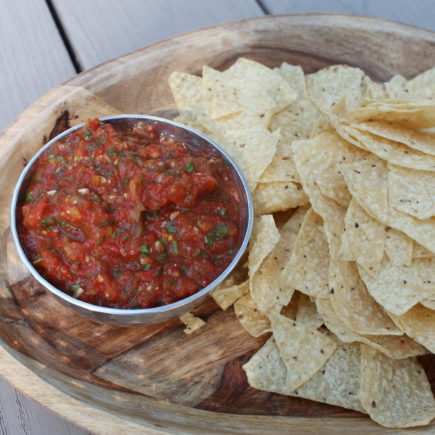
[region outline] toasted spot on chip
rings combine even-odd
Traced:
[[[373,420],[385,427],[396,428],[412,427],[429,423],[435,416],[435,401],[424,370],[415,359],[407,359],[397,360],[389,358],[376,350],[361,344],[361,390],[359,396],[362,406]]]
[[[247,294],[235,302],[234,307],[235,314],[243,327],[248,333],[254,337],[258,337],[266,333],[271,331],[270,321],[269,321],[268,317],[261,312],[258,306],[249,294]]]
[[[183,330],[186,334],[190,334],[206,324],[206,322],[189,312],[184,314],[180,317],[180,319],[186,326],[187,327]]]

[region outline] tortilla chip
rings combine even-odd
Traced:
[[[394,75],[389,81],[384,84],[388,97],[394,99],[402,99],[400,98],[406,99],[410,97],[405,90],[407,81],[403,76],[399,75]]]
[[[262,312],[267,312],[271,310],[280,311],[282,307],[287,305],[290,301],[294,292],[294,288],[281,282],[278,277],[288,260],[292,252],[297,235],[307,208],[299,208],[281,229],[279,241],[261,264],[256,273],[252,276],[250,284],[250,291],[252,297]]]
[[[312,329],[318,329],[323,323],[323,319],[320,315],[317,310],[316,304],[308,296],[304,294],[300,294],[298,301],[297,308],[297,312],[295,320],[299,323],[303,324],[308,327]]]
[[[306,83],[308,95],[312,98],[313,102],[323,111],[328,111],[344,96],[346,100],[346,110],[352,110],[359,107],[366,88],[365,75],[362,70],[344,65],[335,65],[319,70],[318,72],[306,75]]]
[[[195,112],[188,110],[186,110],[182,112],[174,119],[174,121],[187,126],[201,133],[206,135],[211,136],[210,131],[203,126],[200,122],[198,118],[197,112]]]
[[[429,155],[420,151],[410,148],[398,142],[395,142],[385,138],[368,133],[357,128],[357,126],[349,126],[343,125],[338,129],[338,133],[345,139],[360,148],[371,152],[380,158],[396,165],[409,168],[435,172],[435,156]]]
[[[273,335],[280,352],[281,357],[287,369],[286,385],[289,390],[293,391],[314,376],[324,365],[334,352],[337,346],[333,340],[321,333],[289,319],[284,316],[274,313],[270,318],[272,327]]]
[[[430,258],[435,256],[435,254],[430,251],[416,242],[414,240],[413,243],[413,259],[424,258]]]
[[[433,145],[435,140],[435,133],[424,132],[404,127],[399,123],[395,123],[379,121],[374,122],[361,123],[353,125],[353,127],[383,138],[405,145],[410,148],[417,150],[430,155],[435,155],[435,146]]]
[[[361,345],[361,390],[359,396],[362,405],[373,420],[385,427],[396,428],[410,427],[428,424],[435,416],[435,401],[428,381],[425,372],[416,359],[393,360],[367,346]]]
[[[414,97],[425,98],[435,98],[435,68],[431,68],[415,77],[407,82],[406,87],[406,92]]]
[[[399,123],[403,126],[416,129],[425,128],[430,128],[435,126],[435,105],[434,101],[426,100],[409,101],[405,100],[381,100],[369,103],[364,105],[357,110],[346,114],[346,119],[350,121],[360,122],[371,121],[382,121],[395,122]]]
[[[359,205],[353,197],[346,213],[345,220],[345,230],[342,235],[339,258],[346,261],[355,261],[366,269],[374,276],[376,276],[384,254],[385,226],[373,218]]]
[[[284,182],[288,181],[299,182],[299,176],[293,161],[291,149],[291,142],[283,138],[282,129],[280,138],[276,146],[276,152],[270,164],[266,169],[260,179],[261,183],[278,182]]]
[[[402,212],[413,216],[421,220],[430,218],[435,215],[435,174],[430,172],[405,168],[393,165],[388,165],[388,199],[390,206]]]
[[[310,199],[313,209],[323,218],[324,224],[324,230],[328,241],[330,254],[333,259],[338,255],[341,243],[341,236],[344,230],[344,223],[345,209],[332,199],[326,197],[321,193],[317,183],[318,166],[323,164],[319,159],[319,152],[322,148],[324,143],[329,143],[336,140],[337,136],[335,133],[325,132],[310,140],[302,141],[296,141],[292,143],[292,149],[294,153],[294,160],[304,189]]]
[[[415,306],[403,315],[393,317],[394,320],[405,333],[424,346],[433,353],[435,354],[435,311],[419,304]]]
[[[241,324],[248,333],[254,337],[258,337],[266,333],[271,331],[270,321],[267,316],[262,313],[250,295],[246,294],[235,302],[234,309],[236,315]]]
[[[435,260],[429,258],[413,260],[410,266],[400,265],[395,265],[388,259],[384,259],[376,279],[367,281],[363,274],[362,277],[365,281],[369,292],[373,298],[389,312],[399,316],[405,313],[419,302],[435,294],[435,280],[433,279],[435,267]]]
[[[239,299],[249,291],[249,281],[242,282],[244,283],[234,285],[230,287],[224,287],[220,286],[212,291],[211,295],[215,301],[222,310],[225,310],[231,306]]]
[[[199,77],[191,74],[175,71],[169,75],[169,84],[176,103],[177,108],[180,110],[194,110],[196,106],[201,105],[203,102],[201,86],[202,86],[202,79]]]
[[[378,99],[384,99],[388,96],[383,84],[381,83],[375,82],[368,77],[366,77],[366,90],[364,96],[365,97],[369,99],[375,100]]]
[[[280,182],[264,183],[258,183],[253,193],[254,211],[256,215],[261,215],[273,213],[305,205],[309,202],[308,198],[301,186],[291,182],[281,181]]]
[[[278,242],[280,237],[280,234],[276,226],[272,215],[264,215],[262,216],[255,217],[253,229],[250,241],[250,248],[248,260],[249,278],[252,280],[254,276],[261,264],[267,256],[273,249]]]
[[[352,262],[346,262],[339,260],[331,260],[329,277],[330,295],[330,301],[337,315],[346,326],[353,331],[361,335],[402,335],[402,332],[397,328],[393,322],[368,292],[366,286],[359,276],[356,264]]]
[[[236,161],[242,171],[247,179],[252,191],[255,187],[256,183],[260,180],[263,173],[272,161],[276,151],[276,147],[279,137],[279,131],[271,133],[264,127],[260,125],[256,125],[246,130],[231,130],[225,131],[225,135],[219,143],[227,150]]]
[[[435,296],[428,298],[421,301],[420,303],[427,308],[428,308],[431,310],[435,310]]]
[[[427,350],[407,336],[386,335],[360,335],[348,328],[341,319],[337,316],[329,299],[325,298],[317,298],[316,303],[319,313],[323,317],[325,325],[342,341],[346,343],[357,342],[366,344],[383,353],[389,357],[400,359],[427,354]]]
[[[399,266],[402,265],[407,266],[411,266],[413,254],[413,240],[411,239],[401,232],[392,228],[388,228],[385,243],[385,250],[392,264]]]
[[[305,294],[311,296],[327,296],[329,292],[328,276],[329,270],[329,251],[327,242],[323,230],[323,221],[311,208],[306,214],[299,233],[296,240],[293,252],[288,263],[285,265],[280,277],[280,282],[284,283],[288,286],[295,288]]]
[[[180,317],[180,319],[186,326],[187,327],[183,330],[186,334],[190,334],[192,333],[201,327],[206,324],[206,322],[189,312],[184,314]]]
[[[305,96],[306,96],[306,89],[305,78],[303,70],[300,65],[293,65],[283,62],[280,67],[274,68],[274,72],[278,73],[297,94],[297,100]]]
[[[387,168],[385,162],[373,156],[347,165],[342,165],[342,172],[347,185],[351,193],[362,207],[371,215],[383,223],[399,230],[403,232],[435,254],[435,219],[420,220],[394,209],[388,206],[388,191]]]
[[[340,345],[320,371],[309,380],[296,390],[292,392],[286,385],[287,370],[282,360],[277,346],[272,336],[257,353],[243,367],[246,373],[249,385],[260,390],[274,392],[280,394],[303,398],[364,412],[358,398],[360,371],[360,356],[359,345]]]

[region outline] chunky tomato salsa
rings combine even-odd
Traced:
[[[45,151],[36,162],[20,208],[19,231],[21,242],[31,262],[46,279],[65,292],[83,301],[102,306],[118,308],[147,308],[169,304],[193,294],[211,282],[228,266],[240,244],[240,204],[234,171],[227,161],[216,155],[194,151],[185,143],[157,129],[156,123],[139,120],[120,127],[90,119],[86,126],[68,135]]]

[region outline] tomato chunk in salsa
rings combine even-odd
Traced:
[[[157,129],[155,123],[139,120],[123,126],[117,126],[90,119],[86,126],[68,135],[48,148],[36,161],[20,207],[19,232],[21,242],[31,262],[46,279],[65,292],[83,301],[97,305],[116,308],[148,308],[168,304],[192,295],[215,279],[231,262],[240,244],[240,200],[233,170],[226,160],[212,154],[194,151],[185,143]]]

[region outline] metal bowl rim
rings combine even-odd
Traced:
[[[155,121],[181,128],[201,138],[209,143],[223,155],[230,163],[240,179],[246,199],[248,209],[246,231],[241,245],[237,253],[226,269],[214,280],[205,287],[193,295],[170,304],[152,308],[138,309],[123,309],[104,307],[81,301],[61,291],[43,277],[28,259],[22,247],[18,236],[16,222],[16,208],[21,188],[27,174],[35,162],[46,149],[65,136],[83,127],[87,123],[81,123],[66,130],[49,141],[32,157],[23,170],[15,187],[11,203],[11,231],[14,242],[21,259],[34,278],[48,290],[61,299],[83,309],[98,313],[124,317],[156,314],[176,310],[194,302],[210,292],[220,284],[231,272],[235,267],[245,251],[249,242],[253,225],[253,204],[251,194],[245,177],[232,157],[222,147],[209,137],[191,128],[168,119],[148,115],[130,114],[117,115],[100,117],[100,121],[109,121],[119,119],[141,119]]]

